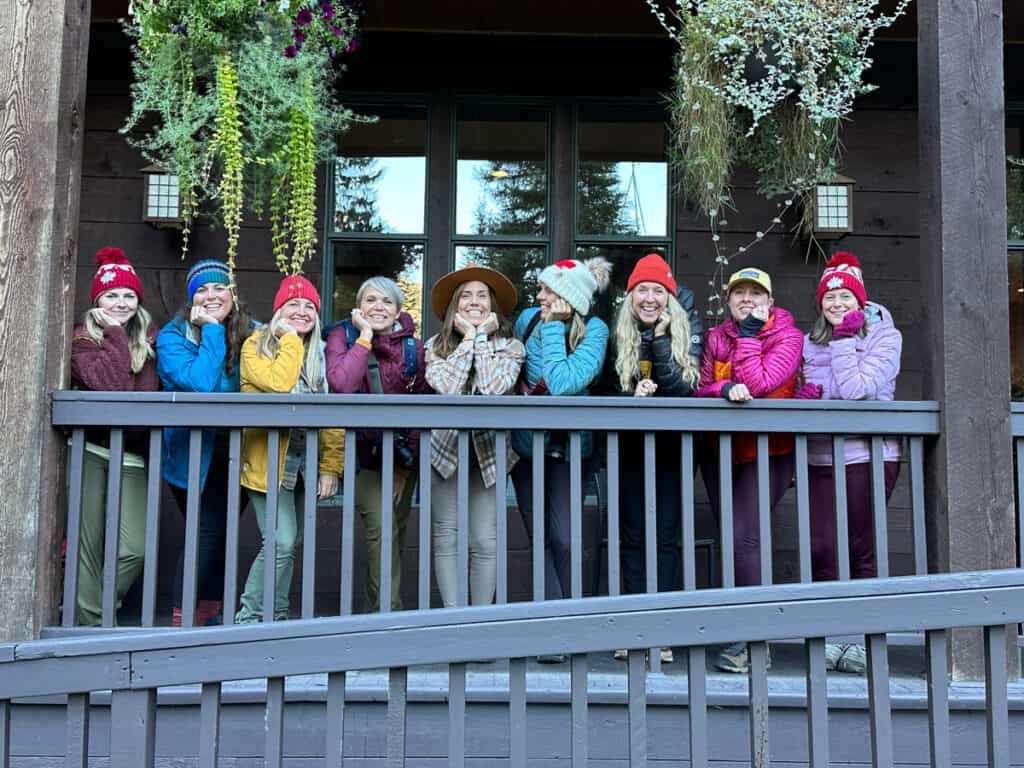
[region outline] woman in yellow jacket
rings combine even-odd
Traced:
[[[302,276],[290,276],[283,280],[274,300],[274,314],[269,324],[252,335],[243,345],[240,368],[241,392],[293,393],[327,393],[327,386],[319,320],[320,298],[314,286]],[[300,535],[299,522],[303,516],[303,485],[311,479],[303,477],[305,462],[305,430],[281,430],[278,474],[279,486],[276,543],[274,620],[288,619],[289,595],[296,548]],[[263,429],[245,429],[243,435],[241,485],[246,488],[261,532],[264,536],[267,503],[268,431]],[[316,497],[323,499],[334,495],[343,466],[343,430],[325,429],[320,431],[320,455]],[[235,623],[250,623],[263,621],[264,550],[262,546],[249,571]]]

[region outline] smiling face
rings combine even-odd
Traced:
[[[106,291],[98,296],[95,303],[97,308],[101,309],[110,317],[122,326],[128,323],[138,310],[138,298],[135,290],[124,288]]]
[[[544,283],[540,283],[540,288],[537,294],[537,300],[543,313],[549,310],[552,303],[561,297],[556,293],[548,288]]]
[[[391,332],[397,319],[400,310],[392,298],[385,293],[374,288],[369,288],[365,292],[360,303],[359,309],[375,334]]]
[[[301,298],[294,298],[287,301],[281,308],[282,318],[294,328],[300,337],[304,337],[313,329],[317,316],[317,310],[315,306],[310,300]]]
[[[822,297],[821,306],[822,313],[828,322],[833,326],[839,325],[847,313],[860,308],[857,298],[850,290],[843,288],[827,291]]]
[[[644,281],[635,285],[631,293],[631,308],[634,316],[643,326],[652,326],[659,320],[667,305],[669,296],[667,289],[659,283],[648,281]]]
[[[191,305],[200,307],[218,322],[222,322],[230,313],[233,307],[233,299],[230,288],[227,284],[210,282],[202,285],[194,292]]]
[[[473,326],[478,326],[484,322],[492,310],[490,289],[486,284],[480,281],[470,281],[462,285],[457,295],[457,312],[469,321]]]
[[[764,287],[757,283],[745,281],[736,284],[728,295],[728,306],[733,319],[739,322],[748,316],[754,309],[759,307],[770,308],[773,304],[773,300]]]

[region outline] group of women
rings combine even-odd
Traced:
[[[441,324],[439,333],[421,343],[396,282],[374,276],[360,287],[350,318],[320,331],[320,295],[301,275],[284,278],[275,297],[271,322],[257,326],[238,301],[226,264],[202,260],[188,272],[186,305],[157,335],[143,305],[142,283],[120,249],[100,250],[90,309],[73,334],[72,375],[77,388],[134,391],[254,392],[560,396],[593,394],[644,397],[719,397],[738,405],[758,398],[893,399],[902,341],[886,308],[868,300],[860,265],[854,255],[840,252],[829,261],[816,291],[817,320],[805,336],[789,312],[775,305],[770,275],[752,266],[735,272],[727,282],[725,320],[705,334],[690,291],[679,285],[661,255],[647,254],[632,269],[612,329],[592,312],[596,295],[609,286],[611,265],[602,258],[557,261],[540,272],[537,305],[511,320],[518,299],[512,282],[494,269],[471,265],[447,274],[431,289],[431,306]],[[429,433],[431,520],[436,581],[444,606],[492,603],[496,584],[496,433],[492,430],[472,431],[468,463],[468,594],[460,594],[457,561],[458,432],[439,428]],[[602,460],[591,432],[570,443],[565,433],[512,431],[507,463],[524,523],[532,536],[534,448],[542,448],[546,599],[570,597],[570,472],[573,444],[589,472]],[[380,592],[382,432],[364,429],[357,434],[358,471],[348,486],[366,529],[365,610],[376,610],[383,600],[400,609],[401,556],[420,449],[419,433],[398,431],[394,440],[391,595]],[[306,482],[321,500],[336,493],[343,464],[342,432],[320,430],[318,476],[305,478],[305,430],[282,430],[279,454],[275,618],[285,618]],[[216,621],[221,612],[228,457],[226,432],[210,428],[202,436],[196,624]],[[105,479],[109,457],[104,434],[89,434],[84,472],[78,620],[85,625],[100,620]],[[739,434],[732,441],[731,467],[735,581],[740,586],[760,583],[757,438]],[[657,589],[679,588],[681,487],[679,439],[659,431],[656,442]],[[141,570],[145,524],[144,433],[125,433],[117,587],[119,601]],[[837,563],[831,440],[808,439],[813,578],[835,579]],[[865,438],[844,441],[851,569],[854,578],[875,574],[870,497],[870,452]],[[644,592],[644,463],[620,461],[619,503],[623,592]],[[241,477],[262,533],[267,506],[267,430],[244,430]],[[171,427],[164,432],[163,475],[183,512],[187,494],[189,430]],[[795,467],[793,437],[780,433],[769,438],[770,504],[774,506],[792,483]],[[263,620],[263,549],[251,566],[235,622]],[[714,513],[720,514],[719,453],[716,442],[698,446],[698,461]],[[851,673],[863,669],[864,651],[860,645],[828,644],[827,666]],[[885,440],[884,471],[887,499],[899,473],[900,441]],[[748,669],[746,646],[736,645],[721,652],[718,668],[739,673]],[[620,455],[642,452],[643,432],[621,432]],[[180,624],[182,567],[179,561],[173,620]],[[662,661],[672,661],[671,649],[662,649]]]

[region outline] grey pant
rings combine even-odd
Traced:
[[[301,539],[302,532],[300,524],[304,514],[304,495],[301,481],[294,490],[279,488],[277,518],[275,564],[275,594],[274,615],[276,621],[289,619],[289,599],[296,552]],[[235,622],[239,624],[264,621],[263,599],[265,559],[264,548],[262,544],[251,566],[241,600],[241,609],[236,613]],[[249,496],[259,529],[265,538],[267,533],[265,529],[267,502],[267,494],[249,490]]]
[[[468,489],[469,525],[469,584],[471,605],[485,605],[493,602],[496,584],[496,509],[494,488],[485,488],[477,461],[472,461],[465,470],[469,475]],[[431,511],[435,574],[444,607],[455,607],[457,600],[457,471],[447,481],[432,469]]]
[[[109,461],[86,450],[83,461],[83,481],[81,503],[81,531],[79,555],[80,561],[77,597],[77,624],[84,626],[100,625],[102,617],[102,605],[107,481]],[[144,468],[121,467],[121,498],[116,569],[115,610],[141,572],[145,549],[147,472]]]

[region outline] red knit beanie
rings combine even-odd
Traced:
[[[858,300],[862,308],[867,302],[866,291],[859,261],[854,254],[846,252],[838,252],[829,260],[818,286],[816,296],[817,306],[820,308],[823,295],[828,291],[844,288],[850,290]]]
[[[107,291],[119,288],[125,288],[133,290],[137,295],[139,303],[143,303],[143,291],[141,281],[122,250],[115,247],[106,247],[98,251],[95,258],[98,267],[92,282],[91,300],[94,304],[97,297]]]
[[[273,310],[275,313],[288,301],[295,298],[307,299],[313,303],[317,312],[320,312],[320,297],[318,291],[310,281],[304,277],[297,275],[292,275],[283,279],[274,299]]]
[[[644,256],[637,262],[628,279],[626,292],[632,291],[639,282],[652,282],[660,284],[668,290],[673,297],[677,295],[677,286],[669,266],[659,254],[653,253]]]

